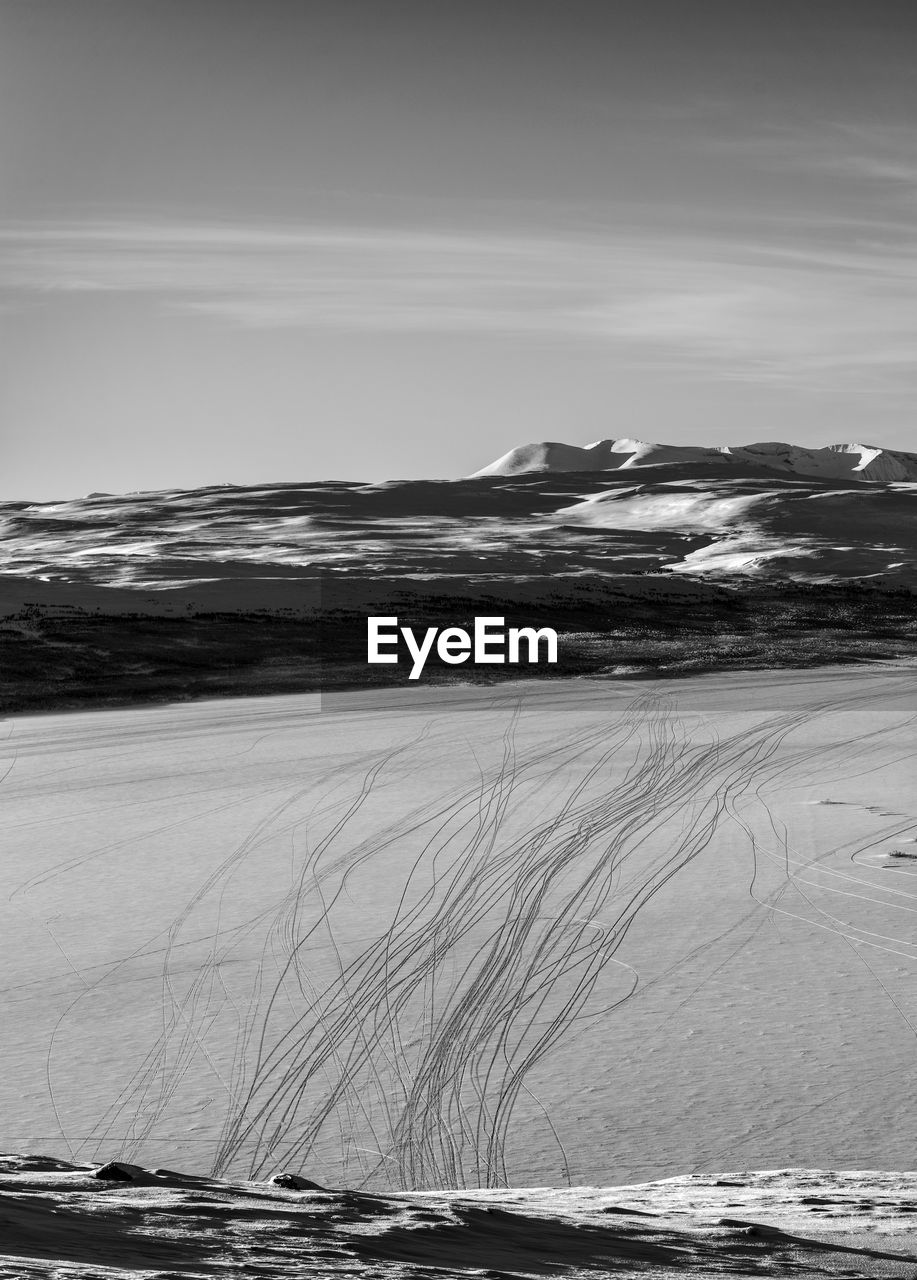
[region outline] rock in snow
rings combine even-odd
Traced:
[[[146,1171],[140,1166],[118,1161],[113,1161],[104,1164],[95,1170],[93,1176],[98,1179],[105,1180],[131,1182],[143,1179],[147,1176]]]

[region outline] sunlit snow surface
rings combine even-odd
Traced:
[[[7,1147],[85,1160],[118,1158],[250,1179],[293,1167],[324,1184],[380,1189],[614,1183],[736,1167],[913,1168],[912,1115],[917,1104],[917,795],[917,692],[910,672],[857,671],[732,675],[621,686],[598,682],[268,699],[17,719],[3,725],[4,824],[0,1105]]]

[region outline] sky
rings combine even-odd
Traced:
[[[349,0],[0,0],[0,498],[45,499],[108,491],[337,479],[450,478],[469,473],[518,444],[545,439],[581,444],[612,436],[713,446],[779,439],[810,446],[851,440],[917,451],[917,5],[880,0]]]

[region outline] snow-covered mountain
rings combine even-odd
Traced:
[[[857,443],[838,443],[819,448],[810,448],[782,442],[763,442],[737,446],[678,446],[622,438],[601,440],[582,447],[554,442],[529,443],[515,448],[473,474],[478,477],[508,475],[530,472],[556,472],[616,470],[665,464],[694,462],[727,467],[760,466],[783,473],[868,482],[917,481],[917,454]]]

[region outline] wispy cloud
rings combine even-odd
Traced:
[[[904,238],[850,233],[843,245],[714,236],[612,229],[592,236],[524,236],[389,229],[98,222],[0,227],[0,278],[11,299],[96,294],[143,295],[212,321],[254,329],[281,328],[547,336],[606,344],[618,357],[698,369],[723,378],[819,385],[827,380],[867,391],[913,379],[917,347],[917,247]]]
[[[883,206],[890,212],[902,196],[917,191],[917,140],[912,127],[889,123],[867,124],[842,120],[821,120],[801,126],[762,120],[756,129],[743,128],[738,134],[724,128],[693,138],[691,145],[697,150],[727,155],[759,170],[783,171],[795,175],[816,175],[850,180],[846,195],[851,198],[856,194],[873,200],[877,214]]]

